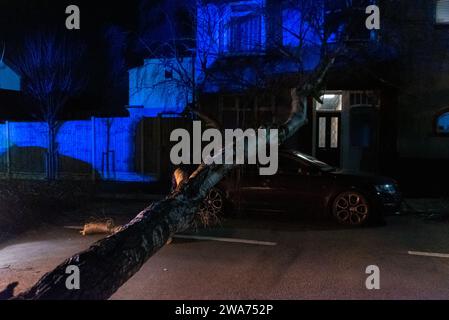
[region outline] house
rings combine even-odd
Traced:
[[[393,54],[385,55],[373,62],[371,57],[387,46],[378,40],[380,36],[376,31],[365,29],[365,8],[374,1],[323,1],[324,9],[320,7],[321,2],[256,0],[235,1],[205,1],[198,10],[197,51],[199,57],[207,56],[208,74],[207,84],[203,92],[201,105],[218,116],[225,126],[256,127],[270,121],[282,122],[288,119],[291,103],[290,90],[301,82],[301,77],[313,71],[318,66],[324,45],[321,34],[329,32],[325,44],[331,48],[336,35],[329,25],[338,20],[343,10],[348,10],[357,27],[351,33],[346,45],[349,49],[362,47],[366,51],[375,47],[375,54],[357,56],[353,49],[351,59],[339,59],[328,80],[328,85],[321,97],[323,104],[309,98],[308,109],[310,125],[302,130],[289,144],[332,164],[349,170],[375,172],[379,171],[379,165],[381,138],[379,133],[381,109],[388,108],[382,98],[382,83],[367,71],[359,71],[371,68],[379,72],[378,79],[384,77],[382,64],[387,65],[397,57]],[[320,22],[313,26],[312,14]]]
[[[398,178],[406,186],[428,185],[425,189],[440,192],[447,184],[449,177],[449,133],[448,129],[449,109],[449,45],[449,0],[389,1],[356,0],[350,1],[327,1],[323,23],[337,21],[346,9],[357,26],[345,41],[346,55],[338,58],[327,79],[327,86],[321,97],[323,104],[309,98],[308,107],[310,124],[297,135],[291,145],[344,169],[385,174]],[[250,0],[231,1],[206,1],[198,8],[197,55],[207,65],[209,77],[206,81],[200,103],[201,107],[216,115],[226,126],[253,127],[269,121],[281,122],[287,119],[290,106],[290,89],[298,83],[296,61],[278,57],[279,48],[292,50],[298,45],[297,38],[290,30],[302,20],[301,9],[292,5],[293,1]],[[313,32],[303,34],[307,44],[302,57],[302,71],[314,69],[321,49]],[[369,30],[365,28],[366,6],[377,3],[382,13],[380,30]],[[243,88],[237,81],[226,81],[221,70],[238,75],[247,88]],[[276,88],[259,85],[258,72],[275,84]]]
[[[192,71],[192,57],[185,57],[180,59],[170,58],[155,58],[145,59],[142,65],[129,70],[129,104],[130,110],[137,108],[142,108],[146,116],[152,117],[156,117],[161,113],[170,114],[182,113],[186,105],[190,103],[192,99],[192,89],[189,85],[188,81],[182,79],[183,73],[173,71],[184,70],[189,73]]]

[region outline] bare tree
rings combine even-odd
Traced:
[[[85,47],[76,44],[65,37],[47,33],[37,33],[26,39],[20,53],[12,60],[22,79],[22,90],[37,103],[37,110],[33,115],[37,120],[46,122],[48,129],[47,175],[48,180],[55,180],[57,173],[57,149],[56,138],[60,123],[60,116],[68,100],[80,93],[86,84],[86,78],[82,71],[82,61]]]

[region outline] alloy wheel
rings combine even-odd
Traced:
[[[339,223],[345,225],[359,226],[366,222],[368,218],[369,214],[369,206],[367,201],[364,196],[357,192],[350,191],[352,192],[346,192],[338,195],[333,204],[333,214]]]
[[[216,217],[220,216],[222,214],[224,206],[224,201],[222,193],[218,190],[219,189],[214,188],[209,191],[209,192],[204,200],[200,206],[200,214],[204,214],[209,216]]]

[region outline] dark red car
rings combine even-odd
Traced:
[[[393,213],[399,211],[402,199],[397,184],[393,179],[385,177],[352,173],[339,170],[308,155],[292,150],[279,152],[279,169],[277,174],[273,176],[259,176],[257,166],[244,166],[222,181],[217,187],[210,191],[204,203],[204,209],[210,210],[217,214],[222,213],[229,208],[254,211],[291,212],[301,215],[307,215],[319,218],[332,218],[342,225],[360,226],[383,221],[384,213]]]

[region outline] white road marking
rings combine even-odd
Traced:
[[[410,255],[423,256],[430,257],[445,258],[449,258],[449,254],[436,253],[428,252],[422,252],[412,251],[408,251],[409,256]]]
[[[189,239],[196,240],[201,240],[218,241],[220,242],[239,243],[269,246],[276,246],[277,244],[278,243],[272,242],[254,240],[242,239],[231,238],[213,237],[204,236],[186,235],[182,235],[178,234],[173,236],[173,238]],[[64,226],[63,228],[75,230],[83,230],[84,228],[85,227],[75,226]]]
[[[78,230],[82,230],[85,228],[81,226],[64,226],[62,227],[66,229]]]
[[[212,237],[205,236],[185,235],[174,235],[174,238],[186,239],[201,240],[206,240],[223,242],[238,243],[269,246],[275,246],[278,244],[274,242],[259,241],[255,240],[241,239],[232,238]]]

